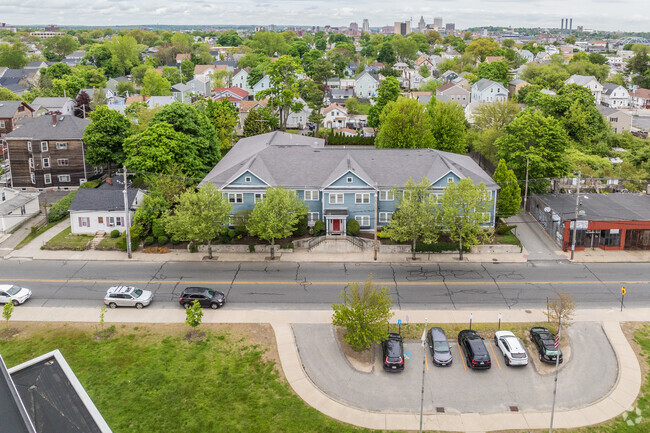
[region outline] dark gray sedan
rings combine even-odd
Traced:
[[[452,355],[447,338],[443,330],[437,326],[429,330],[427,334],[427,342],[429,346],[434,364],[440,366],[449,366],[452,362]]]

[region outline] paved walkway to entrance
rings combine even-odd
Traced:
[[[526,250],[524,254],[528,260],[534,261],[541,260],[558,260],[567,259],[568,257],[550,237],[539,225],[535,219],[528,212],[521,212],[517,215],[506,219],[508,224],[517,226],[515,230],[516,235]]]

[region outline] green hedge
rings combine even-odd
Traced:
[[[438,253],[446,251],[458,251],[459,247],[457,243],[444,242],[440,242],[428,244],[421,242],[416,242],[416,252]],[[469,247],[463,244],[463,252],[469,252]]]
[[[64,197],[55,203],[50,209],[48,215],[48,222],[56,222],[61,221],[68,217],[69,214],[68,209],[74,198],[77,192],[76,190],[72,191]]]
[[[96,179],[94,180],[93,180],[85,182],[78,187],[80,188],[96,188],[101,184],[101,180],[100,179]]]
[[[326,138],[328,145],[361,145],[374,146],[374,137],[366,137],[358,135],[352,136],[346,136],[342,134],[334,134],[333,132],[329,132]]]
[[[351,236],[358,236],[360,231],[360,226],[359,222],[355,219],[349,219],[347,222],[347,234]]]

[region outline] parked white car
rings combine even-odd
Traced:
[[[149,305],[152,301],[153,297],[153,293],[150,291],[128,286],[115,286],[109,288],[103,302],[111,308],[115,308],[118,306],[128,306],[132,307],[134,306],[139,309]]]
[[[0,285],[0,303],[5,304],[11,302],[16,306],[22,304],[31,297],[32,293],[30,289],[20,287],[16,285]]]
[[[520,339],[515,336],[511,331],[497,331],[495,334],[495,341],[504,356],[505,364],[509,366],[524,366],[528,364],[528,356]]]

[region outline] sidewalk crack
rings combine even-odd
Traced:
[[[397,297],[397,300],[398,308],[401,309],[400,295],[399,292],[398,284],[396,278],[396,273],[393,264],[390,264],[391,269],[393,277],[393,280]]]

